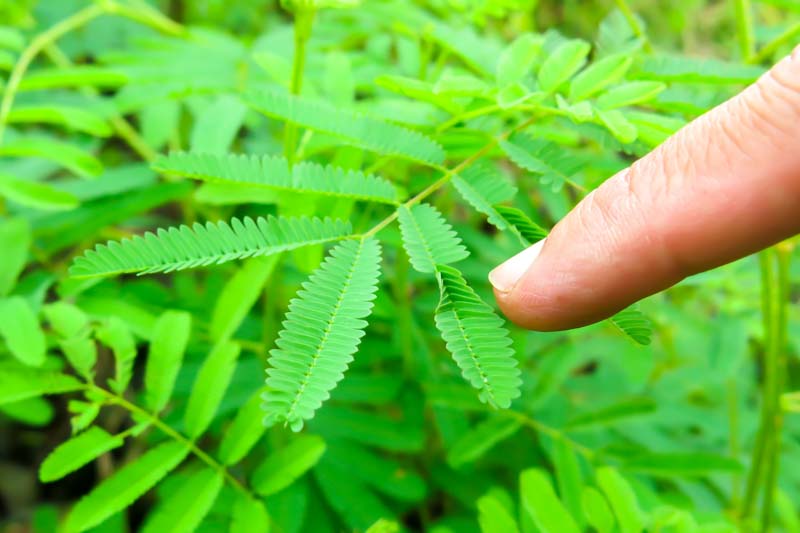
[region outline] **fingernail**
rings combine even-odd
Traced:
[[[489,280],[493,287],[497,290],[504,293],[510,292],[522,277],[529,269],[538,257],[544,243],[544,239],[533,245],[514,256],[490,272],[489,276]]]

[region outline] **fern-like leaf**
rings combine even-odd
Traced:
[[[541,175],[540,182],[545,185],[550,185],[552,189],[557,191],[581,169],[582,162],[553,142],[531,138],[527,135],[517,133],[510,140],[500,142],[501,147],[511,160],[522,169]]]
[[[352,170],[346,170],[330,165],[324,166],[313,163],[299,163],[290,169],[287,160],[280,157],[225,154],[221,155],[198,153],[174,153],[158,159],[154,166],[159,171],[209,182],[218,182],[261,187],[278,190],[289,190],[297,192],[337,196],[382,203],[396,204],[398,200],[396,189],[390,182],[382,178]]]
[[[642,345],[648,345],[651,343],[652,329],[652,324],[648,317],[639,310],[638,306],[634,305],[616,314],[609,319],[617,328],[636,343]]]
[[[296,431],[301,429],[305,420],[312,418],[315,412],[328,397],[329,393],[342,378],[357,349],[367,324],[364,320],[371,312],[379,275],[380,247],[375,239],[345,241],[334,248],[327,259],[311,276],[290,304],[284,325],[269,360],[267,384],[268,389],[264,396],[268,425],[283,421]]]
[[[138,272],[144,274],[174,271],[259,256],[265,256],[309,245],[324,243],[342,239],[352,233],[349,222],[328,219],[308,218],[285,218],[270,216],[254,220],[248,217],[241,220],[234,218],[230,224],[223,222],[201,224],[197,223],[191,228],[184,226],[159,229],[156,234],[149,232],[144,235],[96,246],[94,250],[87,250],[83,256],[76,258],[69,273],[76,277],[84,277]]]
[[[518,209],[513,207],[499,205],[494,207],[495,211],[500,215],[510,228],[519,238],[523,245],[529,246],[545,238],[548,234],[547,230],[543,228],[531,220],[525,213]]]
[[[476,210],[487,216],[488,221],[500,230],[507,230],[508,224],[493,206],[506,201],[513,197],[517,191],[516,187],[502,175],[491,164],[478,164],[471,167],[464,172],[452,178],[453,184],[466,202],[473,206]]]
[[[513,399],[520,395],[521,380],[508,332],[503,325],[503,321],[496,314],[471,288],[458,270],[444,265],[437,265],[437,275],[441,292],[441,299],[435,315],[435,323],[466,380],[480,391],[479,396],[482,401],[496,407],[507,408]]]
[[[413,267],[417,270],[424,273],[434,272],[437,264],[447,264],[459,261],[467,257],[469,253],[454,230],[445,220],[437,209],[428,204],[419,204],[409,208],[401,207],[398,212],[403,243]]]
[[[405,157],[409,159],[432,164],[441,164],[444,160],[444,151],[440,145],[428,137],[417,132],[371,117],[349,110],[341,109],[325,102],[268,90],[250,91],[245,97],[245,101],[252,107],[263,114],[297,124],[310,129],[327,133],[343,139],[353,144],[378,153]]]

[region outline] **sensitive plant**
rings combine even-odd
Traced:
[[[8,75],[0,108],[0,193],[6,200],[0,243],[7,256],[0,274],[1,410],[16,423],[47,428],[57,423],[56,408],[68,411],[71,436],[48,453],[38,469],[40,483],[63,483],[96,465],[95,485],[58,521],[66,531],[124,528],[126,517],[146,530],[327,531],[339,530],[548,531],[736,530],[740,528],[797,530],[797,429],[784,414],[796,411],[788,364],[795,349],[790,292],[792,244],[785,243],[752,262],[689,280],[670,293],[624,311],[599,326],[562,334],[526,333],[510,326],[496,312],[484,277],[493,264],[537,241],[579,199],[696,116],[758,77],[800,32],[791,19],[769,22],[792,7],[732,2],[735,62],[667,54],[647,38],[644,22],[623,1],[603,19],[591,43],[562,31],[532,28],[533,12],[547,18],[550,8],[525,2],[453,6],[404,2],[289,2],[280,7],[245,1],[235,9],[269,12],[249,36],[181,24],[146,3],[105,0],[63,10],[46,4],[29,13],[43,19],[64,15],[38,35],[8,26],[0,34]],[[56,519],[45,504],[37,509],[43,521]],[[153,493],[144,512],[134,502]]]

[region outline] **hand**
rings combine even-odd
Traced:
[[[533,330],[557,330],[581,326],[606,318],[642,298],[662,290],[695,273],[711,269],[757,251],[800,232],[800,47],[745,91],[687,125],[650,154],[608,180],[579,203],[553,230],[546,240],[531,247],[494,269],[489,277],[502,310],[514,323]]]

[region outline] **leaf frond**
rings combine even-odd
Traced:
[[[467,257],[469,253],[452,227],[435,207],[425,203],[415,205],[410,208],[401,207],[398,212],[403,243],[413,267],[423,273],[434,272],[437,264],[447,264],[459,261]]]

